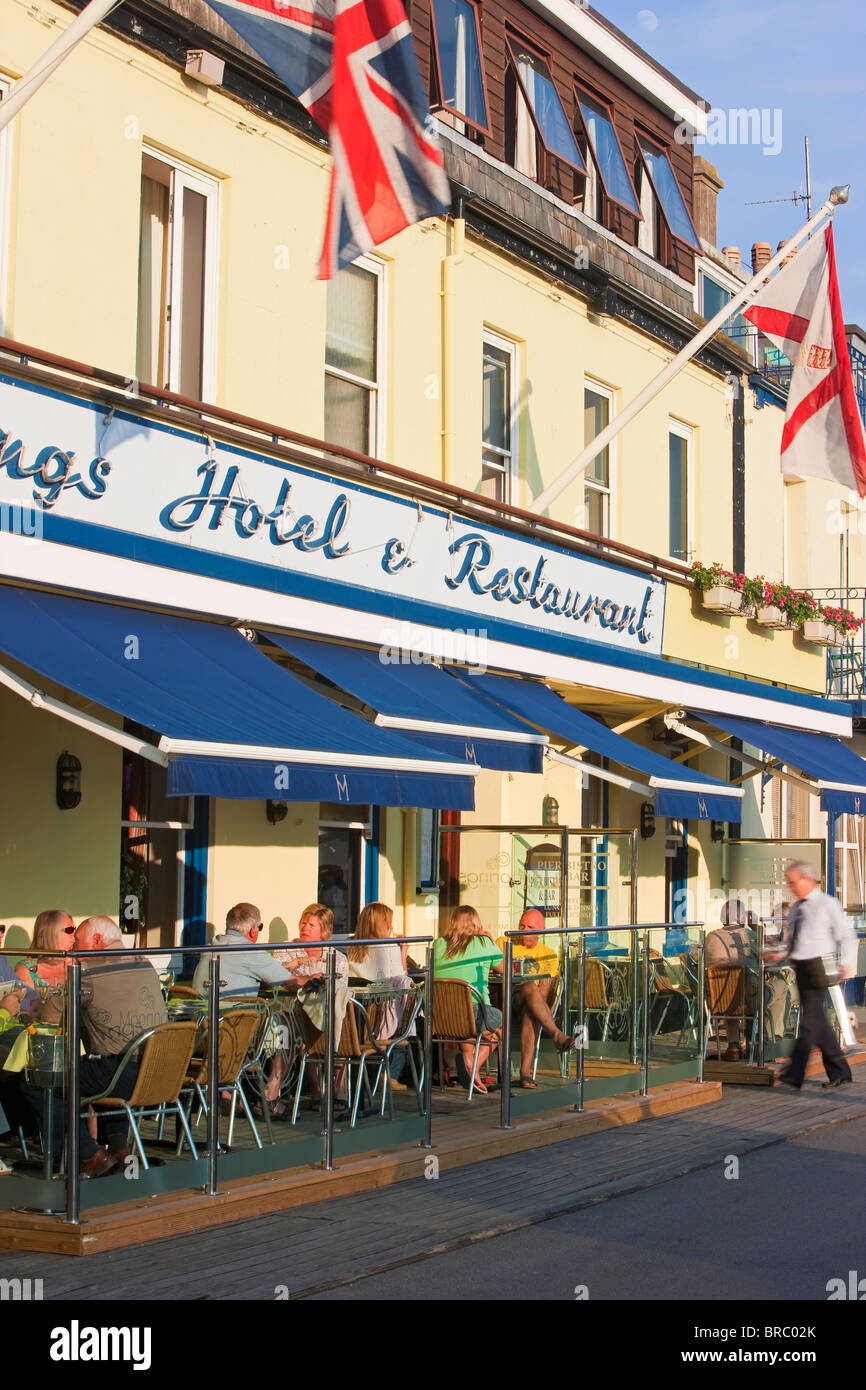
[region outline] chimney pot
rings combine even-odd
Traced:
[[[771,258],[772,254],[771,244],[767,243],[755,243],[752,247],[752,263],[753,273],[757,274],[768,262]]]
[[[727,246],[722,249],[722,254],[737,265],[741,265],[741,255],[740,248],[736,246]]]

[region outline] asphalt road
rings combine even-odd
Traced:
[[[456,1298],[498,1302],[524,1298],[573,1301],[578,1296],[592,1300],[828,1300],[827,1282],[855,1270],[866,1282],[866,1118],[831,1126],[739,1157],[735,1165],[722,1156],[715,1165],[591,1207],[315,1295],[322,1300],[432,1300]]]

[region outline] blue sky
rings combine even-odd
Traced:
[[[718,143],[697,148],[715,166],[726,185],[718,201],[718,245],[739,245],[746,264],[754,241],[770,242],[773,248],[806,221],[805,205],[790,202],[747,207],[749,201],[787,197],[805,188],[803,140],[810,138],[813,208],[815,212],[834,184],[851,183],[850,202],[833,218],[842,304],[846,320],[866,327],[866,7],[861,0],[780,0],[772,4],[695,0],[593,0],[593,6],[712,106],[719,109],[755,108],[781,112],[781,151],[766,155],[761,145]],[[768,114],[767,145],[779,120]]]

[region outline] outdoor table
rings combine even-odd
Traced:
[[[37,1024],[30,1024],[21,1031],[15,1041],[4,1064],[4,1071],[19,1072],[26,1070],[29,1082],[43,1091],[43,1177],[50,1180],[53,1174],[53,1122],[55,1089],[63,1086],[64,1072],[30,1065],[30,1039],[35,1036],[55,1038],[63,1037],[61,1029]]]

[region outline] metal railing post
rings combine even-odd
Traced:
[[[327,1172],[333,1170],[334,1105],[334,1080],[336,1040],[334,1035],[335,1011],[335,995],[336,971],[335,948],[331,947],[328,953],[326,1020],[325,1080],[323,1103],[325,1127],[324,1132],[324,1167]]]
[[[631,1064],[636,1064],[638,1060],[638,1028],[640,1015],[638,989],[638,968],[640,956],[639,947],[639,934],[635,923],[635,929],[631,933],[631,971],[632,991],[631,1010],[632,1016],[631,1039]]]
[[[645,1097],[648,1093],[649,1061],[649,1012],[650,990],[650,960],[649,947],[650,933],[646,929],[643,934],[644,967],[643,974],[643,1008],[642,1031],[642,1085],[641,1094]]]
[[[702,926],[700,941],[698,995],[699,1021],[698,1035],[699,1051],[699,1081],[703,1084],[704,1076],[706,1042],[705,1035],[706,1028],[705,1007],[705,977],[706,965],[705,961],[706,941],[706,928]]]
[[[80,1085],[79,1054],[81,961],[74,958],[70,961],[67,979],[67,1024],[66,1033],[67,1055],[66,1064],[67,1106],[67,1128],[66,1219],[71,1224],[80,1224],[80,1180],[79,1163]],[[45,1135],[42,1142],[47,1146],[52,1145],[52,1135]]]
[[[757,972],[758,996],[758,1066],[762,1068],[764,1064],[765,1003],[765,977],[764,944],[764,922],[759,920],[757,938],[758,966]]]
[[[423,1092],[424,1114],[424,1137],[423,1146],[428,1149],[432,1148],[432,1078],[433,1056],[433,1029],[434,955],[432,942],[427,951],[425,975],[424,1044],[424,1088]]]
[[[502,988],[502,1027],[500,1053],[502,1080],[500,1103],[500,1128],[511,1129],[511,1040],[513,945],[512,939],[506,935],[503,963]]]
[[[586,933],[582,931],[579,975],[578,1028],[578,1038],[579,1042],[577,1064],[577,1077],[578,1089],[577,1112],[582,1113],[584,1109],[585,1057],[587,1040],[586,1035],[585,1008],[586,980]]]
[[[219,1087],[219,1005],[220,966],[218,954],[211,954],[208,981],[208,1109],[207,1122],[208,1162],[206,1192],[213,1197],[218,1194],[219,1109],[220,1102]]]

